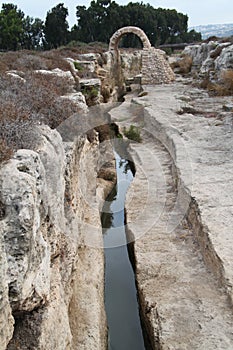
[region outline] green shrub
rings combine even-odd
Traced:
[[[125,127],[123,130],[124,135],[129,139],[137,142],[141,142],[142,140],[140,135],[140,131],[139,128],[133,125],[130,125],[129,129],[127,130]]]
[[[75,69],[79,70],[77,71],[82,71],[83,69],[82,65],[78,62],[76,61],[73,62],[74,64]]]
[[[99,92],[97,88],[93,86],[85,86],[81,88],[81,91],[85,97],[86,102],[88,106],[91,106],[95,104],[95,100],[98,96]]]

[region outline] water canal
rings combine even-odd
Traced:
[[[109,343],[108,350],[145,350],[144,343],[139,314],[139,310],[134,272],[129,258],[127,244],[127,238],[125,230],[125,213],[124,208],[126,192],[133,178],[133,173],[131,169],[131,162],[120,155],[119,151],[115,153],[117,176],[117,183],[115,187],[108,197],[104,205],[102,215],[102,225],[104,237],[105,259],[105,307],[107,316],[108,328],[108,341]]]

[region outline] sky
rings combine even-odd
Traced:
[[[144,3],[148,3],[156,8],[159,7],[173,9],[188,15],[189,19],[188,26],[204,25],[211,24],[218,24],[233,23],[233,0],[159,0],[145,0]],[[35,18],[38,17],[44,21],[48,10],[60,3],[64,3],[65,7],[68,7],[69,13],[68,21],[71,28],[76,22],[76,18],[75,14],[77,5],[84,5],[88,7],[91,1],[83,0],[56,0],[41,0],[37,1],[29,0],[6,0],[2,3],[13,3],[27,15]],[[129,2],[141,2],[141,0],[136,1],[128,0],[114,0],[119,4],[123,5]]]

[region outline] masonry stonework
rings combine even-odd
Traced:
[[[141,71],[142,77],[142,84],[147,85],[169,83],[175,80],[175,75],[166,59],[164,51],[152,47],[150,42],[144,31],[137,27],[132,26],[128,26],[118,29],[113,35],[110,39],[109,47],[109,51],[113,52],[117,59],[119,54],[118,49],[118,45],[121,39],[125,34],[132,33],[138,36],[143,44],[142,57],[142,67]]]

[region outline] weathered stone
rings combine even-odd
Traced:
[[[175,76],[168,62],[165,57],[165,52],[161,50],[156,49],[152,47],[146,35],[140,28],[136,27],[128,26],[130,27],[124,27],[115,32],[110,39],[109,47],[109,51],[113,51],[113,66],[116,66],[114,74],[118,77],[119,82],[122,78],[120,76],[119,69],[121,69],[119,66],[119,58],[118,45],[120,40],[125,34],[132,33],[138,36],[142,42],[143,48],[141,55],[142,55],[141,67],[142,81],[143,84],[154,84],[169,83],[175,79]],[[122,61],[123,71],[125,67]],[[133,76],[129,76],[126,78],[130,78]]]
[[[143,50],[142,55],[142,84],[147,85],[157,84],[168,83],[172,82],[175,78],[174,72],[172,70],[168,62],[165,57],[165,52],[161,50],[153,48],[148,49],[150,50]]]
[[[232,130],[224,122],[216,126],[216,117],[206,118],[205,114],[197,116],[190,114],[177,115],[180,108],[179,96],[187,96],[191,98],[195,109],[201,108],[216,110],[216,104],[221,112],[224,98],[208,100],[202,91],[176,83],[168,86],[146,87],[148,95],[132,100],[136,103],[145,106],[145,111],[137,122],[145,127],[141,130],[142,143],[131,144],[131,151],[136,167],[136,174],[131,186],[128,190],[126,204],[128,236],[133,245],[137,283],[142,317],[145,328],[150,337],[149,349],[210,349],[214,347],[228,350],[233,345],[232,324],[233,279],[232,270],[233,263],[231,251],[233,240],[231,233],[232,219],[232,156]],[[136,122],[131,104],[124,104],[113,112],[114,120],[122,128]]]
[[[40,74],[45,75],[53,77],[64,78],[68,81],[66,82],[70,82],[71,85],[75,85],[75,80],[70,71],[64,71],[58,68],[51,70],[37,70],[33,72],[36,74]]]
[[[35,348],[39,350],[90,349],[95,346],[99,349],[106,349],[106,327],[104,307],[104,262],[101,226],[99,214],[99,200],[96,196],[96,179],[98,170],[99,152],[97,137],[91,144],[84,136],[77,138],[72,143],[64,144],[58,132],[42,125],[37,151],[19,150],[11,160],[0,168],[1,202],[1,217],[0,226],[3,251],[1,255],[1,297],[0,318],[4,325],[0,332],[1,350],[5,349],[13,333],[12,307],[16,322],[14,336],[9,345],[9,350],[19,347],[23,349]],[[90,266],[94,274],[87,276],[84,270],[88,271]],[[92,236],[88,236],[89,223],[91,230]],[[93,248],[85,248],[89,244],[94,244]]]
[[[47,193],[47,186],[44,168],[40,158],[37,153],[28,150],[20,151],[16,153],[15,157],[11,160],[1,169],[0,180],[2,191],[2,199],[6,207],[6,217],[2,223],[5,227],[4,234],[5,247],[8,261],[8,272],[9,290],[10,302],[14,310],[26,310],[30,311],[47,300],[49,292],[49,283],[50,279],[49,272],[50,256],[48,243],[40,230],[41,220],[43,221],[48,212]],[[40,202],[40,197],[44,198],[43,211]]]
[[[207,43],[203,43],[199,45],[196,45],[186,46],[183,52],[183,54],[191,56],[193,60],[193,70],[199,70],[203,63],[207,58],[210,52],[215,49],[218,45],[218,42],[211,41]]]
[[[128,27],[123,27],[118,30],[114,33],[110,39],[109,47],[109,51],[113,50],[117,50],[119,42],[123,35],[130,33],[132,33],[136,35],[141,39],[143,46],[145,49],[149,49],[151,46],[150,42],[144,31],[137,27],[131,26],[126,26]]]
[[[215,63],[215,69],[220,71],[224,69],[233,69],[233,45],[230,45],[230,46],[223,48],[223,49],[219,57],[216,58]]]
[[[69,100],[73,102],[81,112],[86,113],[87,113],[88,109],[85,99],[84,95],[80,92],[74,92],[76,93],[72,93],[65,95],[59,97],[59,100]]]
[[[85,61],[96,61],[99,57],[100,59],[100,54],[98,53],[87,53],[83,54],[79,54],[78,57],[79,60],[83,61],[87,60]]]
[[[194,71],[200,71],[201,75],[212,71],[217,74],[224,69],[233,69],[233,46],[230,42],[220,43],[216,41],[210,41],[210,42],[197,45],[187,46],[182,53],[191,56],[193,60],[192,69]]]
[[[4,247],[3,240],[3,233],[4,235],[3,226],[0,220],[0,349],[6,349],[8,343],[13,336],[14,324],[14,320],[12,316],[12,311],[11,309],[8,295],[9,291],[8,285],[8,281],[6,277],[8,268],[7,259]]]
[[[100,79],[81,79],[80,82],[81,89],[83,87],[95,87],[99,88],[101,86],[101,82]]]
[[[24,83],[27,81],[21,76],[25,75],[21,73],[23,72],[14,71],[14,70],[12,71],[7,71],[6,74],[7,75],[13,78],[17,81],[17,80],[23,83]]]

